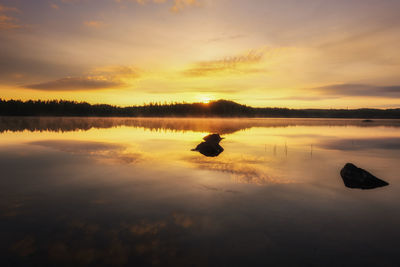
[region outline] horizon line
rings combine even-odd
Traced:
[[[5,99],[0,97],[0,101],[12,101],[21,102],[25,103],[30,101],[35,102],[67,102],[81,104],[88,104],[92,106],[101,105],[105,105],[118,108],[142,107],[154,105],[158,106],[179,105],[192,105],[201,104],[206,106],[215,103],[223,101],[234,103],[238,105],[244,106],[248,108],[259,109],[276,109],[299,110],[346,110],[350,111],[359,110],[399,110],[400,106],[398,107],[388,108],[366,107],[350,108],[346,107],[336,108],[292,108],[288,107],[266,106],[261,106],[255,107],[250,105],[242,104],[233,100],[225,99],[220,99],[212,100],[205,102],[185,102],[187,101],[179,102],[149,102],[145,102],[141,104],[132,105],[128,105],[124,106],[105,103],[91,103],[87,101],[81,100],[77,100],[55,99],[30,99],[26,100],[9,98],[11,99]]]

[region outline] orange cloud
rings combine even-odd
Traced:
[[[10,12],[18,13],[20,12],[17,8],[4,6],[0,4],[0,30],[5,30],[21,28],[21,26],[18,22],[18,19],[5,13]]]
[[[99,28],[103,26],[104,26],[104,22],[100,21],[96,21],[92,20],[94,21],[86,21],[85,20],[84,25],[91,28]]]
[[[51,2],[50,7],[56,10],[60,9],[59,8],[59,6],[57,4],[53,3],[52,4]]]
[[[164,3],[168,0],[134,0],[138,3],[141,4],[145,4],[149,2],[160,3]],[[116,0],[117,2],[121,2],[121,0]]]
[[[139,69],[136,68],[131,66],[126,66],[118,65],[116,66],[111,66],[98,68],[94,69],[91,73],[92,76],[100,77],[109,80],[129,80],[139,78],[141,74]]]
[[[372,97],[393,98],[397,99],[400,95],[400,85],[381,86],[377,85],[367,84],[346,83],[342,84],[335,84],[314,88],[311,89],[324,94],[328,95],[347,96],[355,96]]]
[[[42,82],[43,83],[30,84],[23,86],[25,88],[46,91],[83,91],[103,89],[110,89],[120,87],[126,85],[125,82],[130,81],[136,79],[140,77],[138,70],[132,67],[128,66],[113,66],[100,68],[95,69],[88,73],[84,75],[76,77],[67,77],[50,81]]]
[[[196,77],[218,75],[225,73],[233,73],[237,74],[252,73],[257,73],[265,71],[258,68],[253,67],[258,64],[262,61],[264,54],[263,52],[251,51],[247,54],[230,57],[226,57],[220,60],[204,61],[196,63],[191,67],[184,71],[184,76]]]
[[[61,91],[82,90],[87,90],[106,89],[121,86],[122,84],[117,82],[109,81],[95,78],[91,77],[70,77],[57,80],[42,83],[26,85],[25,88],[40,90],[49,91]]]
[[[114,81],[109,81],[104,79],[100,79],[96,77],[68,77],[60,79],[46,82],[42,83],[28,85],[24,86],[25,88],[32,89],[48,91],[72,91],[87,90],[106,89],[118,87],[122,85],[122,83]]]
[[[191,6],[200,6],[200,2],[197,0],[174,0],[174,3],[170,10],[173,12],[179,12],[186,8],[186,7]]]
[[[199,6],[201,5],[200,0],[173,0],[172,3],[172,7],[171,5],[170,11],[176,13],[180,12],[186,8],[190,6]],[[168,2],[168,0],[116,0],[114,1],[118,3],[129,2],[135,2],[142,5],[149,3],[163,4]]]
[[[14,7],[8,7],[0,4],[0,12],[6,12],[10,11],[11,12],[15,12],[19,13],[20,12],[19,9],[18,9]]]

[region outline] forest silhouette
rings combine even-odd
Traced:
[[[105,104],[90,104],[86,102],[82,102],[59,100],[44,101],[42,100],[30,100],[26,101],[16,100],[4,100],[0,99],[0,116],[71,116],[94,117],[240,117],[281,118],[389,118],[393,119],[400,118],[400,108],[394,109],[300,109],[278,108],[259,108],[243,105],[232,101],[224,100],[219,100],[208,103],[174,103],[168,104],[156,103],[152,103],[140,106],[134,106],[122,107]]]

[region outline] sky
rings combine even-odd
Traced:
[[[206,102],[211,100],[226,99],[257,107],[322,108],[400,108],[400,0],[170,0],[0,0],[0,99],[62,99],[127,106],[153,102]]]

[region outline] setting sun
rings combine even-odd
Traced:
[[[202,103],[207,104],[216,99],[213,98],[213,97],[205,95],[201,95],[197,97],[198,101]]]

